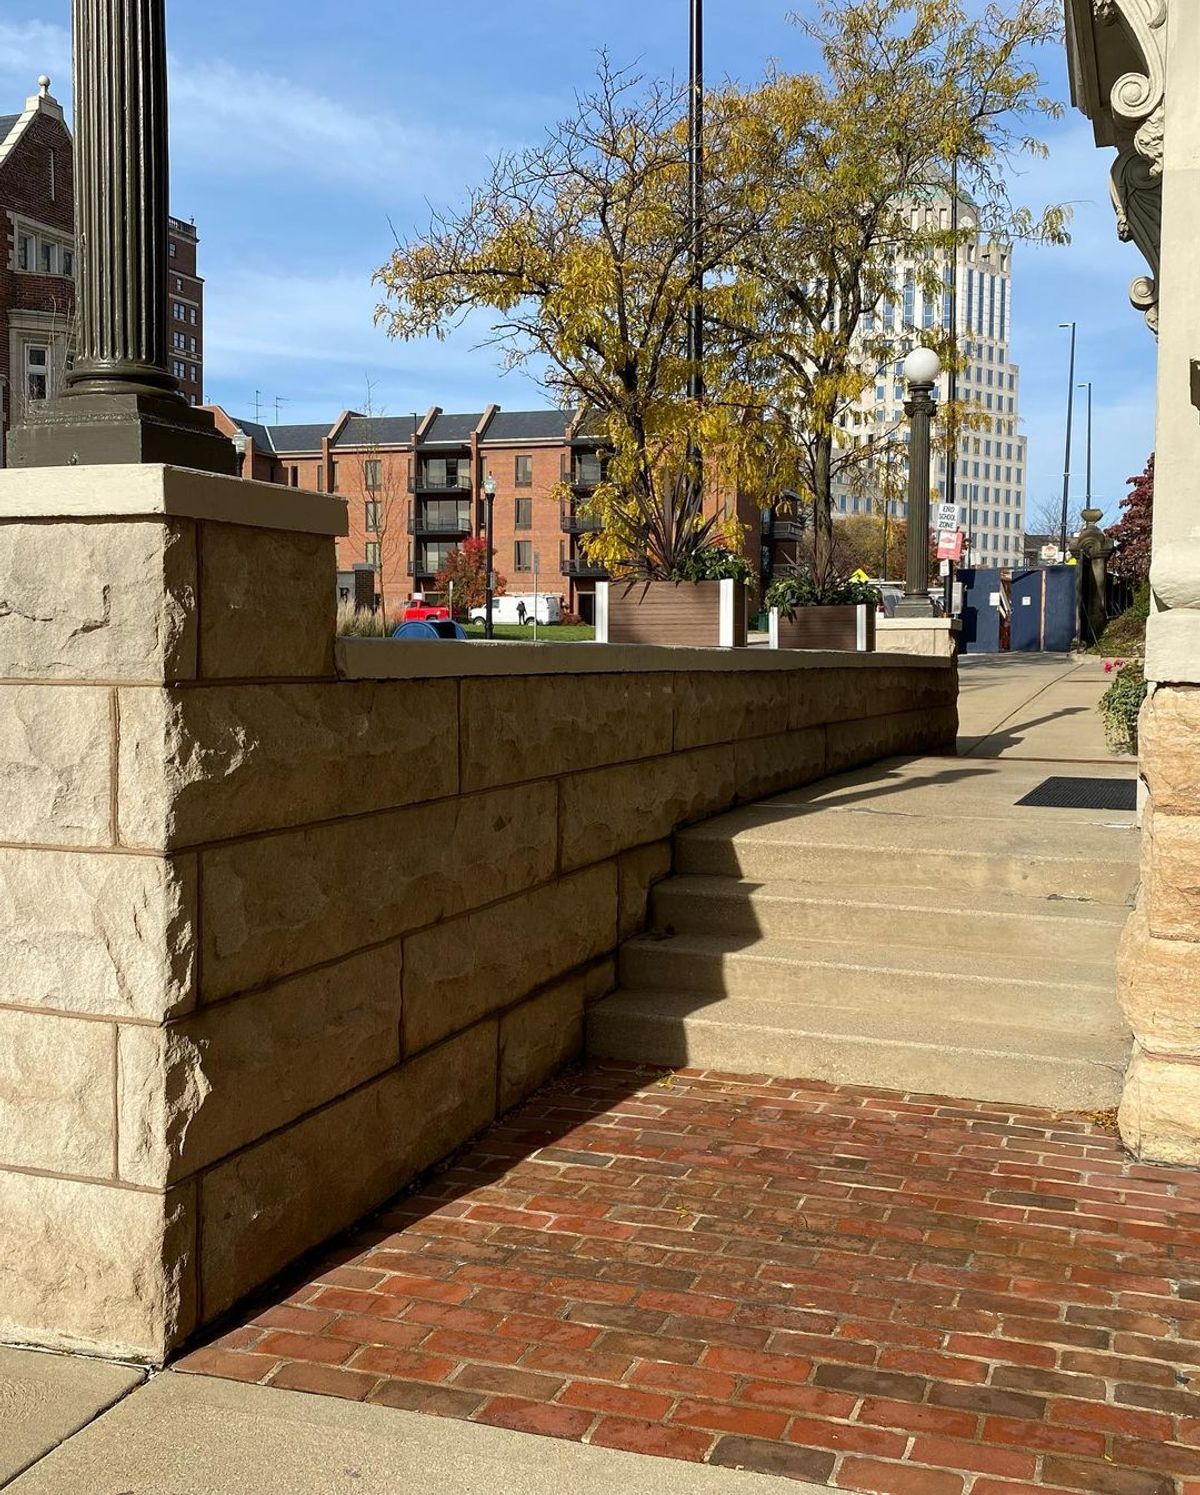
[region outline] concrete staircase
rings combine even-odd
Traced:
[[[1063,765],[927,761],[859,774],[732,813],[678,836],[675,875],[653,891],[651,931],[622,950],[620,991],[591,1011],[588,1042],[591,1055],[1077,1109],[1115,1105],[1130,1045],[1115,994],[1114,954],[1137,884],[1137,836],[1129,814],[1015,808],[1015,800]]]

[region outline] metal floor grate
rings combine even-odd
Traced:
[[[1110,811],[1135,811],[1137,802],[1137,780],[1127,779],[1058,776],[1046,779],[1028,794],[1016,802],[1018,806],[1049,808],[1065,808]]]

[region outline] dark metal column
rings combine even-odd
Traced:
[[[899,615],[931,617],[933,610],[929,595],[929,517],[931,428],[937,405],[933,397],[934,383],[912,381],[909,388],[909,398],[903,407],[910,420],[909,479],[907,510],[907,557],[905,593],[897,609]]]
[[[704,282],[703,266],[704,172],[704,69],[703,0],[691,0],[689,92],[689,197],[692,285],[695,298],[689,319],[687,356],[691,366],[689,397],[698,404],[704,397],[704,323],[701,299]]]
[[[74,0],[75,156],[75,212],[77,232],[77,275],[74,361],[63,396],[32,407],[13,435],[10,458],[17,467],[120,463],[168,463],[224,473],[235,473],[238,459],[231,442],[217,433],[212,416],[188,406],[168,365],[168,244],[169,172],[165,0]]]

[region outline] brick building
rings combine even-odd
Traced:
[[[44,76],[20,113],[0,115],[0,466],[5,464],[8,430],[21,418],[27,403],[55,393],[61,388],[69,360],[74,307],[75,250],[74,245],[73,142],[61,105],[50,93],[50,80]],[[203,283],[197,273],[197,233],[194,225],[172,217],[169,222],[170,269],[174,370],[190,403],[199,404],[203,396]]]
[[[585,559],[579,540],[596,523],[579,515],[578,506],[600,481],[603,461],[600,441],[587,433],[577,412],[549,409],[509,413],[494,405],[479,413],[448,414],[435,405],[422,416],[371,418],[345,411],[333,425],[270,425],[232,418],[218,407],[212,407],[219,429],[232,438],[243,455],[243,476],[287,485],[342,494],[349,500],[350,535],[338,545],[339,584],[349,593],[354,565],[370,564],[381,568],[386,606],[390,612],[415,591],[430,589],[446,555],[468,536],[484,536],[485,526],[484,478],[495,477],[494,524],[495,565],[511,594],[533,592],[536,557],[539,592],[563,595],[568,609],[592,621],[596,579],[606,574]],[[570,486],[570,497],[556,497],[564,480]]]

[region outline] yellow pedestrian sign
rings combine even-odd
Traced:
[[[857,582],[868,582],[870,578],[867,572],[860,567],[851,574],[850,580]]]

